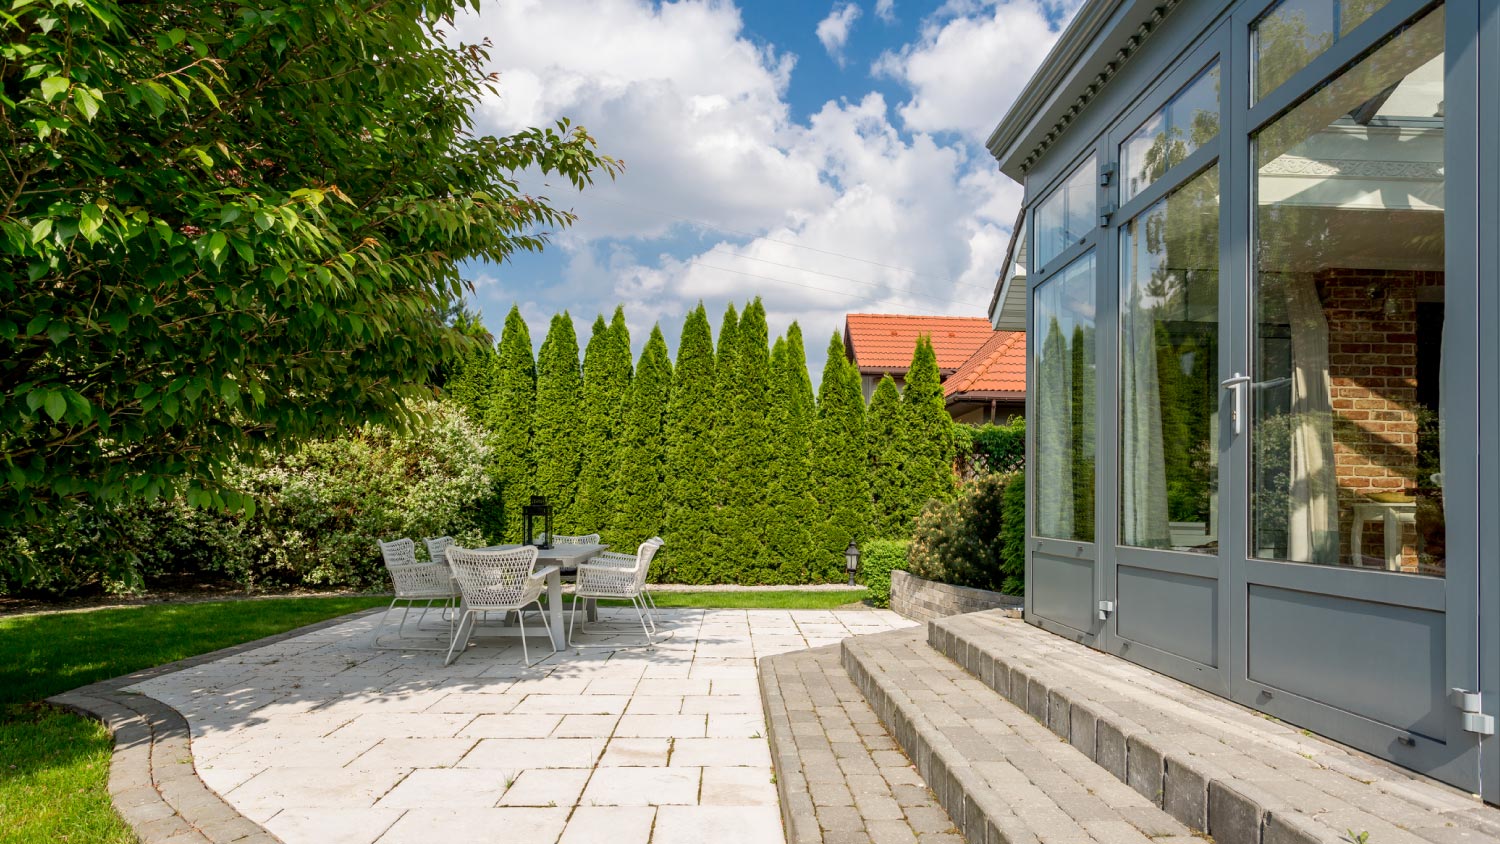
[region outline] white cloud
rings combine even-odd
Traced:
[[[902,82],[912,90],[912,99],[898,110],[904,125],[915,132],[955,131],[974,143],[983,143],[1052,46],[1077,2],[1069,0],[1062,6],[1029,0],[953,0],[923,26],[919,40],[898,51],[884,53],[874,64],[873,72]]]
[[[567,184],[538,188],[581,216],[578,224],[562,233],[548,252],[562,258],[472,269],[482,283],[476,297],[494,331],[513,301],[519,303],[539,344],[546,329],[546,315],[567,308],[584,331],[594,314],[624,303],[637,350],[657,320],[674,345],[686,311],[702,298],[716,327],[725,303],[763,296],[774,336],[796,318],[803,327],[811,364],[819,368],[828,336],[851,310],[983,315],[1003,256],[1020,192],[968,138],[934,133],[960,129],[933,88],[968,28],[986,29],[1000,19],[1025,23],[1036,4],[980,5],[971,20],[952,7],[924,26],[920,41],[881,60],[885,71],[911,88],[912,100],[895,111],[878,93],[828,103],[805,120],[793,119],[786,95],[796,59],[748,37],[737,9],[721,0],[686,0],[658,5],[644,0],[513,0],[458,19],[457,40],[492,40],[490,68],[501,74],[500,91],[475,113],[478,130],[503,134],[567,116],[589,128],[603,151],[626,161],[627,169],[616,182],[599,182],[579,196]],[[997,121],[1003,109],[982,89],[965,108],[975,125]],[[982,61],[969,67],[978,79],[1014,85],[1032,69],[990,71]],[[853,8],[837,42],[842,47],[859,7],[849,4],[833,10]],[[1026,46],[1038,60],[1045,47]]]
[[[877,18],[887,23],[893,23],[896,19],[894,8],[895,4],[894,0],[876,0],[874,8],[874,12]]]
[[[852,2],[835,3],[828,15],[817,24],[816,35],[828,53],[841,68],[846,62],[844,51],[854,23],[859,17],[861,13],[860,7]]]

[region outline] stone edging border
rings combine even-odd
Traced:
[[[200,779],[192,760],[190,728],[180,712],[146,695],[123,690],[130,685],[324,629],[384,610],[377,607],[318,622],[271,636],[105,680],[45,699],[49,704],[102,722],[112,733],[114,744],[107,787],[115,810],[144,844],[280,844],[280,839],[238,812]]]

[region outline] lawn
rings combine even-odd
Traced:
[[[35,844],[58,841],[129,844],[136,839],[112,810],[106,788],[112,743],[106,729],[90,720],[57,711],[39,703],[43,698],[97,681],[241,643],[388,602],[388,598],[374,597],[314,597],[154,605],[0,618],[0,820],[0,844]],[[862,590],[806,592],[792,591],[653,593],[659,607],[830,609],[851,605],[865,596]]]
[[[92,682],[252,640],[387,602],[378,597],[298,598],[160,605],[0,618],[0,819],[0,844],[36,844],[59,841],[131,844],[135,837],[111,809],[106,786],[112,744],[107,730],[90,720],[56,711],[37,702],[46,697]]]

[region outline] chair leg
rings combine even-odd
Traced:
[[[578,607],[580,599],[575,593],[572,598],[572,604],[569,616],[568,633],[567,641],[569,647],[575,647],[573,640],[573,635],[576,628],[576,622]]]
[[[368,646],[373,649],[379,648],[379,639],[381,630],[383,627],[398,599],[393,598],[391,603],[378,619],[371,633]]]
[[[548,641],[552,646],[552,655],[558,654],[558,649],[556,643],[550,628],[550,622],[548,616],[551,614],[542,608],[540,601],[538,601],[539,615],[542,620]]]
[[[447,654],[443,665],[450,665],[466,649],[473,627],[473,611],[465,611],[461,615]]]
[[[528,668],[532,664],[529,659],[529,655],[527,647],[526,634],[524,619],[524,613],[517,612],[520,629],[520,636],[523,648],[523,662]]]
[[[652,631],[648,630],[645,615],[642,610],[642,606],[644,601],[633,595],[631,599],[632,605],[636,610],[643,630],[647,647],[654,648],[655,644],[654,637]]]

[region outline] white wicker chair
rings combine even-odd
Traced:
[[[530,546],[500,551],[481,551],[449,546],[446,550],[449,565],[463,597],[456,630],[444,664],[451,664],[467,646],[477,614],[494,611],[515,612],[520,622],[523,659],[528,666],[532,665],[526,643],[524,607],[534,604],[541,610],[540,596],[545,587],[546,576],[534,572],[538,549]],[[558,652],[544,611],[541,616],[553,654]]]
[[[450,536],[443,536],[424,539],[431,563],[447,566],[446,548],[454,544],[454,539]]]
[[[391,542],[379,542],[383,560],[393,582],[394,598],[371,632],[370,646],[375,648],[442,651],[442,647],[382,646],[378,640],[391,611],[399,601],[406,604],[398,631],[398,637],[404,636],[404,627],[414,603],[424,601],[425,605],[417,623],[418,629],[428,609],[436,602],[447,608],[451,608],[455,597],[451,575],[446,565],[431,563],[419,563],[415,556],[415,543],[410,539],[402,539]],[[452,620],[450,619],[450,639],[452,636]]]
[[[557,545],[576,545],[599,544],[601,535],[598,533],[583,535],[553,535],[551,539],[552,544]]]
[[[664,542],[660,537],[654,537],[641,544],[635,556],[606,552],[579,566],[569,621],[569,645],[575,647],[572,639],[580,600],[595,599],[629,599],[636,610],[642,626],[646,646],[651,647],[656,644],[656,627],[654,617],[649,620],[646,610],[645,583],[651,561]]]

